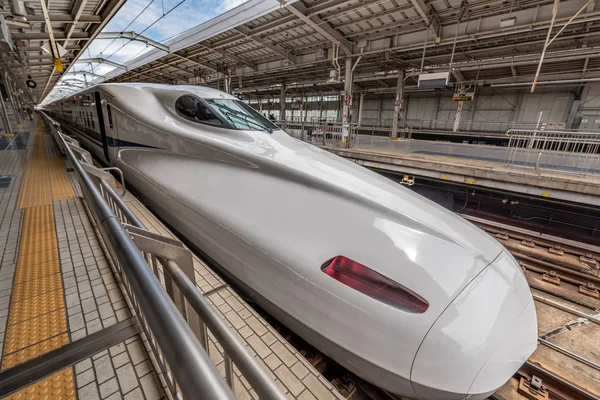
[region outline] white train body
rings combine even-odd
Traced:
[[[294,139],[281,130],[267,131],[268,121],[246,122],[247,129],[233,129],[242,116],[231,117],[229,109],[211,108],[221,126],[184,117],[174,104],[183,96],[236,101],[231,95],[203,87],[136,84],[103,84],[48,108],[101,161],[121,168],[129,184],[136,188],[150,208],[218,265],[221,271],[254,301],[310,343],[355,374],[380,387],[402,396],[424,399],[484,399],[506,382],[535,350],[537,343],[536,313],[529,287],[518,264],[499,243],[465,220],[386,178],[312,145]]]

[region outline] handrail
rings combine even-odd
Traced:
[[[255,390],[261,399],[282,400],[286,398],[275,383],[245,348],[214,310],[207,300],[174,261],[157,258],[177,285],[194,310],[198,313],[202,321],[214,335],[229,356]],[[142,229],[146,229],[142,222],[131,211],[108,184],[101,182],[109,195],[126,218],[130,224]]]
[[[600,132],[581,131],[565,130],[551,130],[539,129],[513,128],[506,131],[506,135],[510,136],[514,134],[554,134],[573,135],[577,136],[582,135],[596,137],[600,138]]]
[[[236,399],[186,322],[183,318],[157,278],[148,267],[144,259],[122,224],[102,196],[99,190],[82,167],[60,133],[58,136],[63,142],[66,153],[80,179],[84,191],[91,208],[96,215],[124,272],[133,291],[138,299],[145,318],[165,357],[180,389],[184,396],[189,399],[197,398],[200,392],[205,399]],[[42,114],[49,120],[54,122],[49,116]]]
[[[249,353],[210,305],[206,298],[198,292],[197,288],[187,277],[175,262],[171,261],[167,261],[161,258],[159,260],[167,272],[177,284],[192,307],[197,312],[221,345],[244,376],[250,383],[261,399],[287,399],[280,391],[277,385],[257,362],[253,356]]]
[[[272,400],[282,400],[287,399],[278,386],[229,328],[198,289],[196,285],[175,261],[148,253],[154,261],[157,260],[163,265],[163,269],[176,285],[193,310],[197,313],[201,321],[201,325],[209,329],[224,350],[224,357],[226,364],[226,376],[228,384],[232,382],[233,369],[232,360],[261,399]],[[110,185],[100,178],[100,185],[99,189],[101,200],[108,201],[108,204],[104,203],[113,212],[119,226],[123,229],[121,222],[146,231],[148,230]],[[152,271],[136,244],[130,239],[131,243],[136,249],[144,264],[143,268],[153,276]],[[198,393],[202,393],[204,398],[213,398],[204,393],[201,387],[194,388],[196,395],[188,398],[196,398]],[[202,348],[203,339],[199,343],[192,330],[192,340]],[[171,301],[171,306],[175,307],[175,312],[181,317],[176,305]],[[208,348],[204,347],[204,356],[208,357]],[[78,168],[87,173],[75,159]],[[159,282],[160,286],[167,298],[171,300]],[[224,382],[217,371],[219,382]],[[65,145],[70,154],[74,156],[73,152]],[[162,343],[157,338],[160,348],[163,348]],[[60,136],[64,141],[64,136],[57,130]],[[179,376],[175,376],[176,380],[179,385]],[[172,360],[167,360],[170,368]],[[226,400],[231,397],[218,397]],[[92,186],[98,191],[98,189],[92,182]],[[206,341],[206,332],[202,336]],[[153,336],[154,328],[150,326]],[[104,191],[107,197],[101,196]],[[145,316],[147,310],[142,310]],[[184,318],[184,324],[189,328]],[[127,276],[128,282],[131,277]]]

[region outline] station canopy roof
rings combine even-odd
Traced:
[[[481,86],[517,86],[527,90],[534,78],[551,24],[550,38],[540,75],[541,84],[574,83],[600,80],[600,3],[592,0],[568,0],[560,2],[555,20],[551,21],[554,1],[545,0],[233,0],[129,0],[108,24],[94,23],[95,28],[103,27],[102,32],[86,33],[91,43],[86,47],[86,39],[79,40],[79,60],[70,66],[68,78],[84,81],[74,87],[63,85],[52,92],[50,99],[64,96],[68,91],[103,82],[145,82],[179,84],[198,84],[224,89],[226,81],[235,93],[248,97],[278,97],[284,85],[287,93],[303,95],[338,93],[342,91],[347,59],[352,59],[354,90],[365,92],[394,92],[401,69],[405,72],[406,91],[429,90],[416,88],[419,74],[433,72],[450,72],[450,85],[465,91]]]

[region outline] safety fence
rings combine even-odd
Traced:
[[[58,123],[43,114],[57,143],[72,165],[79,181],[89,210],[95,221],[107,249],[115,272],[121,279],[130,305],[135,311],[155,359],[155,366],[162,372],[161,377],[172,399],[236,399],[233,392],[234,378],[234,364],[261,399],[282,400],[286,398],[274,381],[235,335],[196,286],[192,254],[181,242],[149,232],[121,198],[113,176],[104,169],[93,166],[91,154],[80,147],[78,141],[62,133]],[[209,340],[216,341],[218,352],[221,348],[224,361],[225,380],[209,357]]]
[[[511,167],[526,167],[538,170],[548,170],[585,175],[600,175],[600,133],[561,131],[551,131],[512,129],[507,132],[509,141],[505,159],[505,165]]]
[[[486,134],[504,136],[507,131],[512,129],[539,130],[563,130],[564,124],[550,124],[543,122],[521,122],[484,120],[486,121],[470,120],[466,119],[459,121],[456,132],[469,132]],[[417,131],[454,131],[455,119],[399,119],[398,135],[401,137],[410,137],[412,132]],[[392,128],[392,119],[363,118],[360,122],[354,124],[357,128],[357,133],[361,135],[381,136],[382,137],[390,136]],[[341,124],[341,122],[320,120],[312,118],[306,121],[294,120],[279,121],[279,123],[283,123],[295,125],[306,124],[328,124],[332,125]]]
[[[358,126],[355,124],[329,123],[325,122],[307,122],[285,121],[276,121],[275,124],[285,131],[291,136],[303,141],[317,145],[349,148],[355,145]]]

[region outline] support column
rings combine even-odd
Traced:
[[[406,71],[402,70],[398,72],[398,77],[396,89],[396,94],[394,108],[394,112],[393,116],[392,125],[391,138],[398,138],[399,117],[402,110],[404,83],[405,72]]]
[[[346,139],[349,135],[350,131],[349,126],[351,119],[350,110],[351,112],[352,98],[352,88],[353,84],[352,80],[352,70],[353,62],[351,58],[347,56],[345,66],[345,80],[343,101],[342,114],[342,141],[346,141]]]
[[[307,122],[307,116],[308,110],[306,98],[303,93],[302,98],[302,104],[303,116],[302,120],[303,122]]]
[[[458,103],[457,110],[455,117],[454,125],[453,128],[453,132],[457,132],[459,128],[460,121],[463,107],[464,103],[463,101],[459,101]]]
[[[14,136],[6,110],[6,106],[4,101],[4,97],[0,91],[0,106],[2,109],[0,112],[0,117],[2,120],[3,125],[5,130],[4,136]]]
[[[323,118],[323,110],[324,112],[323,106],[324,108],[323,100],[323,96],[321,95],[318,97],[320,98],[319,105],[319,122],[322,122]]]
[[[383,110],[384,95],[383,93],[381,94],[380,95],[379,107],[378,112],[378,122],[380,126],[381,124],[381,122]]]
[[[286,93],[285,95],[286,90],[286,86],[283,82],[281,86],[280,99],[280,114],[279,118],[281,121],[285,121],[286,117],[285,111],[286,107]]]
[[[362,121],[364,106],[364,101],[365,93],[363,92],[361,93],[360,94],[359,106],[358,117],[358,124],[361,125]]]
[[[23,123],[18,105],[15,99],[12,88],[11,83],[9,80],[7,72],[4,75],[4,85],[7,92],[8,98],[11,104],[14,116],[15,116],[16,124],[18,126],[22,126]]]

